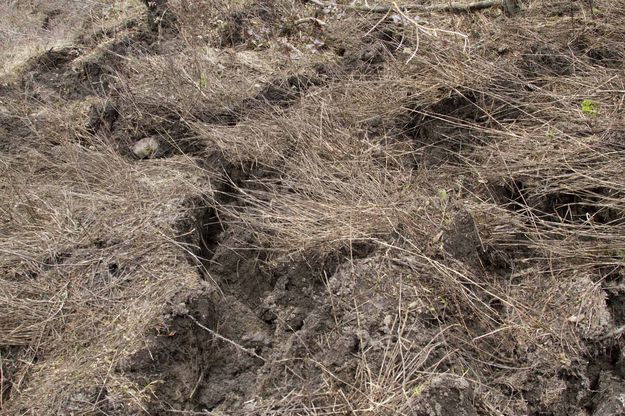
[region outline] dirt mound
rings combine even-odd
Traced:
[[[451,415],[609,415],[622,413],[625,375],[625,243],[624,120],[622,116],[625,8],[622,1],[543,3],[480,2],[473,5],[304,1],[128,1],[78,5],[57,1],[0,4],[0,56],[6,63],[0,74],[0,410],[5,414],[42,414]]]

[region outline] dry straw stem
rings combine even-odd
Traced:
[[[485,0],[469,3],[452,3],[433,5],[428,6],[419,4],[397,4],[395,1],[391,6],[379,5],[368,5],[367,2],[355,1],[344,7],[352,10],[379,13],[388,13],[397,10],[431,12],[464,12],[481,10],[497,6],[507,6],[508,2],[500,0]],[[325,2],[318,0],[308,0],[314,4],[326,8],[333,7],[337,7],[337,4]]]

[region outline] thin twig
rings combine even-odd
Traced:
[[[326,24],[325,22],[319,19],[312,17],[304,17],[306,18],[302,18],[295,21],[295,25],[298,25],[306,23],[313,23],[319,26],[325,26]]]
[[[198,322],[193,316],[187,314],[186,316],[191,319],[194,323],[204,330],[211,334],[217,338],[228,343],[232,345],[238,349],[243,351],[265,362],[267,360],[252,350],[244,347],[240,345],[234,341],[227,338],[219,334]]]

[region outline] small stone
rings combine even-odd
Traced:
[[[252,334],[244,335],[241,340],[242,345],[247,348],[258,348],[265,347],[271,345],[271,340],[263,332],[257,332]]]
[[[138,141],[132,148],[133,153],[137,158],[141,159],[150,158],[154,156],[158,151],[160,146],[159,142],[156,138],[152,137],[147,137]]]

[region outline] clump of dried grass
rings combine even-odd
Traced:
[[[87,32],[95,33],[117,28],[118,26],[142,13],[142,4],[137,0],[124,0],[112,2],[82,1],[69,0],[33,1],[26,2],[10,0],[0,1],[0,57],[3,61],[0,77],[11,78],[33,57],[53,48],[57,48],[72,45],[77,37]]]
[[[50,286],[40,287],[34,285],[25,287],[20,283],[8,281],[3,281],[1,303],[5,306],[0,315],[2,334],[0,338],[0,344],[13,346],[28,345],[45,335],[41,330],[53,322],[63,307],[64,301],[63,293],[56,293]],[[45,298],[50,295],[54,297]],[[46,282],[39,282],[40,285]]]
[[[443,299],[440,325],[458,325],[445,342],[460,347],[456,358],[467,368],[494,411],[511,412],[528,410],[522,399],[505,404],[491,380],[505,381],[517,369],[529,377],[533,371],[545,371],[557,379],[557,369],[592,356],[616,325],[605,304],[605,292],[601,285],[607,268],[615,279],[622,264],[623,240],[622,219],[622,148],[615,140],[621,127],[618,77],[623,69],[605,66],[588,54],[588,46],[565,52],[570,70],[555,77],[551,63],[524,51],[526,36],[560,39],[563,46],[594,26],[584,14],[571,19],[571,31],[555,35],[551,22],[538,16],[544,5],[536,4],[520,19],[503,23],[494,30],[515,26],[514,35],[506,37],[507,50],[492,39],[470,44],[469,49],[444,37],[428,38],[408,63],[391,61],[382,72],[364,81],[335,86],[339,95],[310,92],[296,108],[271,115],[268,121],[223,130],[199,127],[199,135],[232,159],[277,169],[279,179],[245,181],[237,187],[242,204],[222,208],[235,221],[240,221],[256,231],[259,244],[283,252],[327,253],[365,240],[390,249],[389,261],[402,265],[430,290],[427,297]],[[466,209],[475,221],[481,246],[474,247],[478,266],[449,258],[435,236],[453,227],[448,218],[460,209]],[[414,117],[403,134],[389,128],[383,141],[371,140],[357,121],[368,120],[371,111],[366,99],[344,102],[337,95],[355,97],[357,92],[378,97],[379,115],[386,120],[408,113]],[[448,135],[434,144],[454,156],[451,163],[438,162],[426,169],[414,166],[420,152],[410,135],[426,122],[433,126],[430,133]],[[619,33],[614,24],[621,20],[609,3],[595,33],[612,46]],[[399,85],[413,87],[408,99],[387,101],[387,94]],[[435,105],[455,96],[453,104],[476,109],[461,114]],[[579,107],[584,98],[601,104],[598,115],[584,114]],[[450,202],[436,201],[436,189],[448,189]],[[416,39],[404,31],[406,45],[416,45]],[[466,28],[470,21],[461,19],[453,29]],[[530,71],[520,62],[537,61]],[[411,227],[427,232],[410,235]],[[502,196],[497,185],[509,188]],[[463,147],[449,145],[464,140]],[[614,57],[623,54],[617,45]],[[518,351],[526,351],[519,363]]]
[[[622,86],[617,79],[623,68],[611,66],[622,57],[622,1],[600,3],[596,21],[579,9],[565,32],[541,14],[553,4],[534,2],[524,14],[510,21],[492,11],[470,16],[431,16],[425,21],[399,15],[390,23],[376,15],[342,14],[335,18],[365,39],[347,44],[356,48],[371,40],[373,25],[400,25],[401,41],[385,45],[383,67],[365,74],[352,74],[333,59],[324,82],[299,94],[289,108],[276,108],[257,98],[265,83],[307,70],[319,55],[287,64],[280,45],[270,44],[263,52],[244,50],[217,53],[213,47],[197,51],[195,40],[184,45],[191,54],[129,58],[125,73],[120,73],[117,90],[134,139],[154,131],[167,137],[174,122],[208,154],[247,169],[247,177],[229,184],[236,203],[218,206],[222,220],[243,225],[255,233],[257,247],[279,256],[322,256],[364,243],[376,244],[381,260],[370,268],[405,277],[437,328],[437,338],[446,359],[424,366],[434,346],[404,338],[401,313],[396,335],[402,342],[386,344],[382,359],[362,353],[357,381],[338,393],[333,381],[320,385],[315,393],[289,394],[266,409],[269,414],[325,414],[348,411],[375,414],[406,413],[415,390],[437,372],[455,372],[472,381],[486,407],[495,414],[528,413],[523,397],[504,398],[499,385],[540,372],[552,374],[592,355],[616,324],[604,303],[605,268],[615,278],[623,265],[623,148],[619,141]],[[4,172],[0,180],[4,237],[0,242],[3,310],[21,313],[0,314],[0,344],[29,346],[46,359],[20,369],[22,385],[11,409],[23,409],[37,397],[36,411],[60,411],[81,383],[107,390],[112,401],[143,411],[152,386],[137,386],[113,369],[119,360],[144,347],[145,333],[156,325],[174,291],[197,284],[197,276],[176,240],[177,224],[189,216],[183,201],[207,194],[206,172],[187,156],[133,163],[116,153],[111,142],[95,142],[92,150],[71,142],[1,159]],[[233,18],[251,3],[224,4],[209,10],[208,26],[191,22],[186,4],[173,2],[184,34],[207,34],[212,47],[221,43],[227,31],[218,18],[225,10]],[[479,246],[471,247],[474,259],[454,258],[441,240],[453,229],[455,215],[466,210],[474,221]],[[600,103],[598,115],[583,114],[579,107],[584,98]],[[545,60],[540,48],[550,39],[558,39],[550,54],[563,59]],[[607,66],[596,48],[600,40],[614,50]],[[450,156],[425,163],[430,147]]]
[[[414,189],[419,186],[415,174],[404,168],[412,162],[404,142],[386,143],[384,137],[367,138],[366,121],[381,109],[382,101],[374,102],[374,96],[367,96],[367,85],[354,83],[346,93],[351,94],[357,90],[361,94],[342,97],[337,96],[347,91],[311,93],[313,98],[294,109],[267,114],[266,122],[244,121],[234,128],[214,128],[199,124],[195,126],[200,138],[230,159],[231,163],[279,170],[279,179],[250,178],[239,185],[240,199],[245,202],[245,209],[222,207],[223,212],[235,222],[241,222],[257,232],[265,247],[285,252],[300,251],[308,253],[327,254],[348,244],[372,240],[390,231],[398,223],[399,218],[419,209],[427,198],[414,197]],[[331,98],[345,103],[346,107],[326,107]]]
[[[0,185],[4,195],[0,212],[10,221],[0,242],[2,310],[2,346],[23,345],[36,349],[36,355],[47,357],[36,364],[22,366],[15,380],[28,379],[28,386],[14,385],[15,398],[11,402],[13,410],[26,406],[44,411],[65,409],[67,402],[85,384],[98,389],[105,387],[122,402],[133,401],[133,383],[110,373],[116,362],[142,348],[146,329],[158,327],[167,300],[183,288],[192,289],[197,283],[197,272],[188,261],[188,254],[175,240],[193,207],[187,205],[191,199],[201,197],[200,171],[186,158],[173,158],[159,163],[134,164],[111,151],[103,142],[98,149],[89,150],[75,144],[60,145],[41,154],[35,151],[6,160]],[[106,377],[97,381],[97,374],[106,374],[116,381],[110,385]],[[32,404],[32,397],[38,398],[37,404]]]

